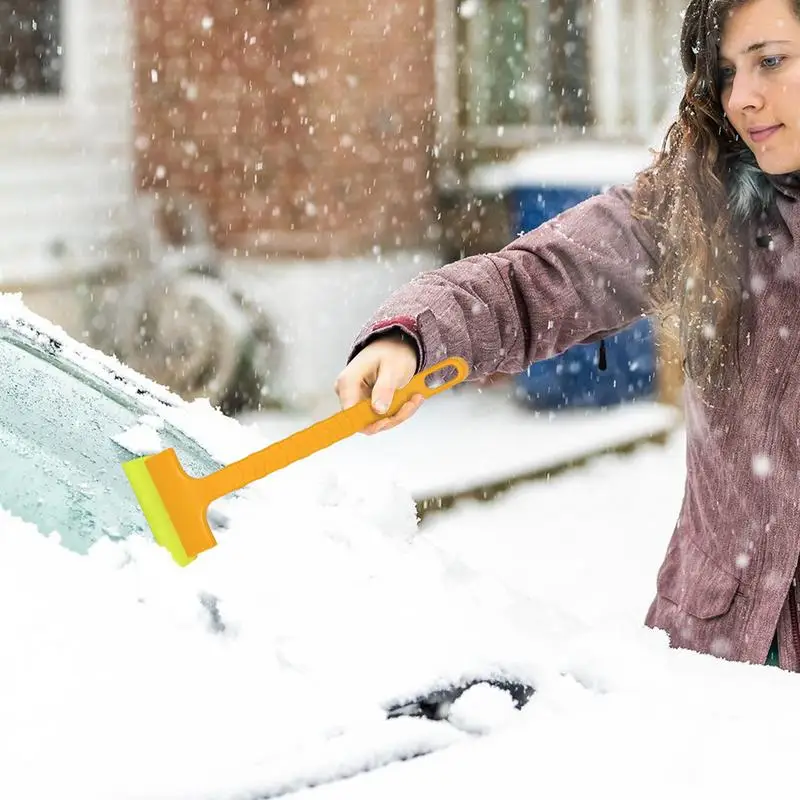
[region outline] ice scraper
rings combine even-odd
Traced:
[[[467,377],[469,368],[462,358],[449,358],[414,377],[404,389],[396,391],[391,406],[384,415],[376,413],[368,399],[206,476],[195,478],[184,471],[173,448],[129,461],[122,465],[135,493],[156,541],[168,550],[179,565],[185,566],[195,559],[197,555],[215,546],[217,542],[208,523],[207,515],[209,503],[358,432],[374,422],[393,414],[416,393],[428,398],[459,383]],[[440,382],[429,384],[429,379],[447,368],[447,373]]]

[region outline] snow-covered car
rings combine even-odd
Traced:
[[[17,297],[0,296],[0,596],[6,645],[0,664],[0,796],[20,798],[267,798],[324,785],[462,743],[510,722],[532,695],[535,675],[525,640],[498,609],[507,607],[499,586],[475,601],[474,587],[417,534],[412,497],[379,475],[309,459],[275,474],[212,508],[219,544],[182,569],[153,541],[120,464],[128,458],[173,446],[190,474],[205,474],[266,444],[255,430],[221,414],[204,401],[188,403],[116,361],[73,340],[60,329],[28,311]]]

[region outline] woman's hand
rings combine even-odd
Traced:
[[[417,354],[415,346],[398,335],[389,334],[372,342],[357,354],[337,378],[334,387],[343,410],[349,408],[370,397],[373,410],[380,414],[385,413],[392,401],[395,391],[406,386],[417,371]],[[361,432],[371,435],[391,428],[410,418],[422,404],[424,396],[416,393],[410,400],[404,403],[396,413],[368,426]]]

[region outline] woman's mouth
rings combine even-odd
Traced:
[[[748,132],[752,141],[759,143],[765,141],[782,128],[782,124],[772,126],[751,128]]]

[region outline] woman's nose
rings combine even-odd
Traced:
[[[734,110],[742,112],[748,110],[758,110],[763,106],[764,102],[763,92],[760,81],[757,76],[752,76],[742,72],[737,72],[733,79],[733,82],[729,98],[729,106]]]

